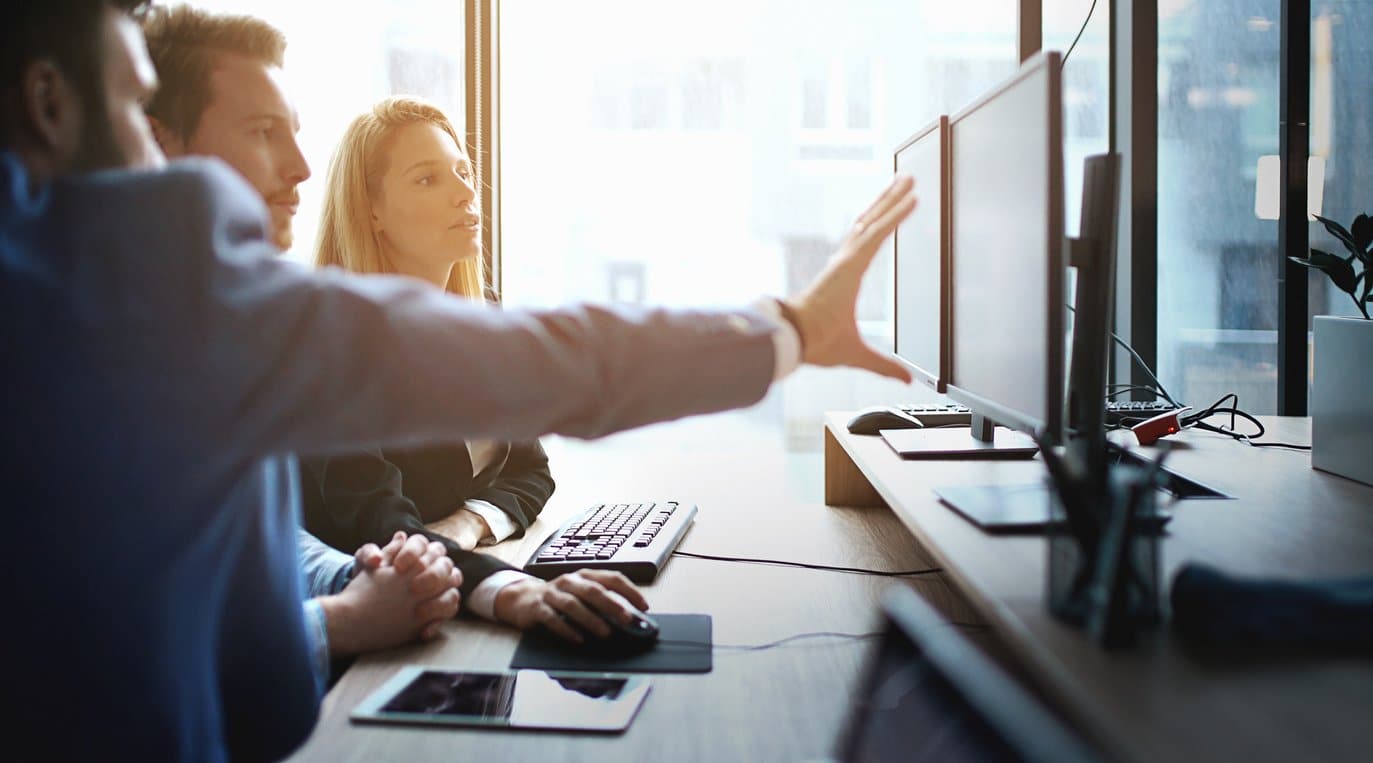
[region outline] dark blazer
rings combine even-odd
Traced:
[[[512,567],[491,556],[461,549],[455,542],[426,529],[424,525],[451,515],[472,499],[486,501],[504,512],[521,528],[514,537],[520,537],[541,511],[555,488],[544,449],[535,441],[497,445],[489,464],[475,476],[468,448],[463,442],[413,448],[372,449],[352,455],[303,459],[302,467],[303,521],[305,528],[332,546],[349,553],[369,541],[383,546],[397,530],[423,534],[444,544],[456,566],[463,572],[462,593],[466,596],[486,577],[498,570]]]

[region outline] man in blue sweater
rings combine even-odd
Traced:
[[[140,57],[141,43],[125,17],[96,3],[65,5],[75,26],[74,35],[43,28],[26,42],[33,53],[56,52],[51,58],[23,68],[20,79],[7,79],[6,142],[47,144],[51,149],[24,152],[32,171],[19,165],[17,153],[4,154],[6,232],[12,222],[21,240],[26,226],[47,203],[39,182],[42,174],[125,166],[158,166],[159,153],[149,148],[146,131],[136,116],[117,108],[147,95],[154,81],[145,57]],[[316,690],[322,689],[330,658],[401,644],[418,636],[436,636],[438,624],[456,614],[460,599],[457,588],[462,582],[442,546],[427,542],[423,537],[398,535],[385,549],[364,545],[351,560],[303,534],[300,544],[311,588],[323,594],[306,606],[307,635],[324,634],[327,620],[331,643],[316,635],[312,652]],[[95,521],[76,506],[62,502],[50,507],[56,513],[81,525],[68,538],[81,541],[73,544],[88,562],[99,558],[101,551],[93,548],[104,534],[116,559],[136,548],[156,549],[159,541],[168,541],[168,550],[195,558],[195,548],[180,548],[159,533],[161,520],[120,504],[113,493],[103,497],[112,502],[107,516]],[[115,665],[148,645],[131,646],[119,636],[136,641],[138,628],[106,630],[102,619],[95,619],[89,632],[50,629],[40,622],[21,638],[71,648],[70,662],[88,665],[86,677],[116,670]],[[264,463],[276,474],[276,489],[265,489],[261,503],[247,495],[243,519],[263,529],[274,523],[274,513],[293,508],[296,502],[289,497],[295,477],[292,465]],[[117,610],[136,602],[136,596],[123,595],[129,585],[148,585],[155,601],[155,575],[129,580],[114,573],[84,582],[99,606]],[[143,495],[162,512],[177,510],[175,479],[168,476],[165,492],[158,497],[156,484],[143,486],[150,492]],[[219,569],[212,554],[204,557],[202,572],[187,575],[187,584],[197,576],[220,582],[233,565]],[[265,588],[286,592],[290,581],[279,575],[276,580],[248,579],[241,594]],[[63,709],[43,702],[45,694],[39,689],[26,712],[45,713],[60,721]],[[254,540],[235,545],[231,540],[225,547],[226,557],[260,555],[264,549],[253,549]],[[154,659],[165,658],[167,666],[176,665],[178,646],[156,645]],[[7,44],[6,74],[14,74],[14,62],[29,51]],[[34,335],[59,344],[64,338],[59,322]],[[130,681],[122,690],[136,707],[144,681]],[[96,432],[131,444],[140,441],[135,431]],[[54,411],[53,418],[36,426],[62,431],[61,416]],[[41,274],[57,289],[60,266]],[[22,7],[19,30],[30,20],[42,16]],[[97,85],[81,89],[82,80],[99,76],[108,90]],[[26,119],[15,106],[35,105],[34,118]],[[147,622],[128,616],[129,611],[113,615],[139,627]],[[83,384],[79,379],[57,380],[72,392]],[[79,443],[73,442],[66,457],[73,459],[83,451]],[[70,116],[77,109],[90,117],[78,125]],[[14,311],[35,295],[28,295],[6,306]],[[38,441],[60,448],[56,438],[41,436]],[[101,428],[99,419],[86,422],[91,432]],[[93,54],[83,58],[78,49],[85,44]],[[118,732],[138,736],[136,725]],[[181,672],[179,680],[194,680],[194,673]],[[69,495],[81,495],[79,488],[62,488]],[[23,256],[21,250],[5,247],[6,253]],[[22,594],[38,594],[36,587],[27,587]],[[106,524],[124,520],[113,532]],[[86,564],[83,573],[71,572],[95,578]],[[199,757],[199,747],[182,748]],[[112,570],[127,566],[111,559]],[[26,480],[37,481],[40,474],[29,473]],[[261,602],[265,610],[272,603],[268,597]],[[290,619],[277,625],[289,629]],[[125,476],[125,484],[137,482]],[[35,486],[50,491],[54,486]],[[21,489],[20,496],[33,495]]]
[[[821,276],[796,298],[729,312],[627,311],[588,307],[539,312],[499,311],[456,300],[405,279],[308,273],[276,259],[266,211],[252,188],[218,162],[193,161],[155,172],[98,171],[106,167],[156,166],[161,160],[142,112],[154,80],[128,0],[23,0],[6,8],[0,35],[0,335],[0,391],[5,449],[0,465],[12,543],[6,555],[14,590],[2,645],[11,662],[7,684],[19,707],[6,716],[8,743],[45,759],[112,757],[145,760],[271,759],[285,756],[310,734],[320,703],[302,612],[296,529],[297,475],[289,454],[416,444],[447,437],[523,439],[553,432],[581,437],[753,403],[799,363],[857,366],[909,380],[896,361],[861,342],[853,314],[859,283],[880,244],[915,205],[909,180],[897,180],[862,217]],[[609,572],[586,579],[604,591],[633,588]],[[613,616],[630,616],[602,592],[595,605]],[[462,408],[448,403],[453,388],[465,390]],[[540,615],[551,625],[560,615],[550,607]],[[476,356],[492,358],[478,367],[461,361]],[[583,607],[570,616],[595,620]]]

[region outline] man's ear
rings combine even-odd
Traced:
[[[37,60],[26,68],[21,78],[22,110],[21,122],[27,125],[37,149],[44,153],[53,166],[64,166],[79,153],[83,118],[81,101],[77,91],[54,63],[48,60]]]
[[[370,225],[374,235],[382,233],[382,221],[380,216],[377,211],[375,204],[370,205]]]
[[[153,136],[165,156],[172,158],[188,154],[186,143],[177,133],[155,117],[148,114],[147,118],[151,128]]]

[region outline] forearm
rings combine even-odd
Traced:
[[[244,305],[239,312],[281,326],[275,337],[250,327],[225,326],[226,333],[254,335],[264,347],[248,348],[271,357],[272,388],[254,395],[253,415],[239,425],[261,423],[265,447],[322,453],[356,450],[359,446],[401,444],[442,437],[530,439],[549,432],[587,438],[649,423],[748,405],[762,398],[774,374],[776,322],[751,309],[732,312],[643,311],[587,307],[541,312],[484,309],[398,279],[319,276],[308,278],[258,263],[224,277],[232,281],[252,281],[251,297],[272,297],[269,304]],[[250,270],[266,271],[282,282],[274,289]],[[452,389],[463,389],[463,404],[452,404]],[[227,291],[248,291],[245,283],[230,283]],[[263,366],[261,356],[244,372]],[[462,362],[478,356],[482,363]]]
[[[509,622],[498,616],[498,612],[505,603],[501,595],[510,585],[529,580],[537,580],[536,578],[518,570],[510,569],[496,572],[485,579],[473,589],[472,593],[465,601],[467,610],[481,618],[494,621]]]

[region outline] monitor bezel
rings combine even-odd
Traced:
[[[941,114],[937,119],[922,128],[895,148],[892,153],[894,175],[899,172],[902,152],[934,134],[939,142],[939,158],[940,168],[937,188],[940,195],[939,244],[939,294],[940,302],[938,334],[939,338],[939,368],[932,372],[899,354],[901,296],[898,286],[900,282],[900,225],[893,232],[893,355],[911,371],[915,379],[939,393],[946,391],[951,363],[951,344],[949,327],[951,322],[951,266],[949,202],[950,194],[949,116]],[[921,178],[915,178],[917,198],[922,185]]]
[[[950,160],[950,189],[947,219],[950,223],[949,362],[946,395],[1000,425],[1026,432],[1039,432],[1050,442],[1060,442],[1063,430],[1065,341],[1065,296],[1067,279],[1064,183],[1063,113],[1061,55],[1055,51],[1043,51],[1024,63],[1015,74],[949,118],[947,149]],[[952,158],[957,125],[1000,96],[1041,71],[1047,71],[1049,175],[1048,179],[1049,221],[1046,245],[1049,289],[1047,304],[1047,346],[1045,415],[1043,420],[1022,411],[1018,411],[957,384],[957,369],[953,354],[958,328],[954,318],[953,301],[958,297],[952,285],[956,256],[951,236],[953,215],[952,190],[958,179],[953,176]]]

